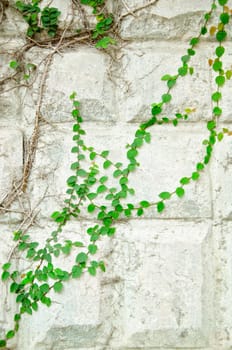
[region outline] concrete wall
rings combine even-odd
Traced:
[[[53,296],[54,304],[48,309],[43,306],[33,316],[25,315],[17,339],[12,341],[12,350],[121,350],[150,349],[171,350],[178,349],[227,350],[232,349],[232,234],[232,139],[228,137],[217,145],[211,164],[199,180],[188,186],[184,198],[170,200],[163,214],[158,215],[153,208],[146,211],[145,217],[119,222],[115,237],[101,240],[101,256],[106,262],[107,270],[96,277],[85,276],[80,280],[67,283],[62,294]],[[54,58],[50,67],[43,101],[42,112],[48,123],[42,123],[37,153],[28,188],[28,196],[32,209],[46,191],[46,196],[40,204],[36,223],[29,231],[34,240],[44,241],[47,232],[52,232],[54,225],[49,217],[54,210],[62,207],[71,158],[72,130],[71,105],[68,98],[71,92],[75,90],[81,103],[88,143],[99,149],[109,149],[115,161],[125,160],[125,145],[132,140],[134,131],[150,112],[150,104],[159,100],[166,87],[159,79],[164,73],[174,74],[180,63],[180,58],[188,46],[188,39],[198,33],[203,13],[210,8],[211,0],[159,0],[157,4],[143,10],[134,17],[129,15],[122,23],[121,36],[125,40],[121,48],[112,49],[113,59],[105,53],[90,46],[80,45],[57,54]],[[188,107],[196,108],[189,121],[178,126],[152,127],[152,144],[144,147],[139,156],[141,166],[131,178],[131,183],[137,189],[136,200],[156,200],[159,192],[175,190],[181,177],[190,175],[204,151],[202,141],[208,134],[204,123],[211,118],[211,95],[215,88],[213,75],[208,65],[208,60],[212,55],[215,44],[212,39],[204,39],[192,61],[196,74],[181,79],[173,92],[173,102],[168,106],[170,115]],[[12,182],[21,177],[26,142],[32,131],[38,88],[32,89],[15,89],[0,96],[0,195],[1,201],[11,188]],[[0,40],[6,50],[22,46],[25,24],[9,9],[0,33]],[[0,216],[0,262],[4,263],[14,245],[11,240],[12,232],[22,219],[21,214],[12,211]],[[1,304],[0,324],[1,330],[10,327],[15,305],[5,286],[1,283]],[[223,90],[223,115],[220,122],[220,127],[231,125],[232,117],[231,101],[232,79]],[[77,222],[70,222],[63,236],[77,239],[92,220],[87,215]],[[28,52],[28,62],[36,63],[47,54],[46,50],[36,48]],[[230,39],[227,43],[226,61],[229,68],[232,63],[232,47]],[[147,0],[127,0],[127,4],[132,9],[147,3]],[[0,62],[3,73],[11,58],[6,52]],[[68,268],[72,262],[73,256],[59,259],[59,264]],[[52,2],[66,12],[69,1],[58,0]],[[126,11],[119,1],[112,1],[112,7]],[[11,207],[20,210],[22,204],[17,202]],[[20,261],[21,266],[27,262]]]

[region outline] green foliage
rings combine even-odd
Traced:
[[[41,20],[43,28],[46,29],[47,32],[50,37],[54,37],[56,34],[56,33],[58,26],[57,21],[58,23],[58,17],[59,17],[61,13],[57,8],[49,7],[45,7],[42,11],[41,16]]]
[[[44,30],[47,32],[50,37],[54,37],[56,34],[58,26],[58,17],[60,16],[61,12],[56,8],[49,7],[45,7],[42,11],[39,5],[40,0],[32,0],[31,3],[26,3],[22,1],[16,1],[16,7],[23,15],[24,19],[28,25],[27,34],[28,37],[33,37],[37,33],[39,33]],[[42,25],[40,27],[40,19]]]

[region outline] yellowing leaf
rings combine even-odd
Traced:
[[[218,30],[221,31],[224,29],[224,24],[223,23],[219,23],[218,26]]]
[[[213,59],[209,59],[208,62],[209,66],[212,66],[213,62]]]
[[[228,70],[226,73],[226,77],[228,80],[231,79],[232,75],[232,70]]]
[[[185,111],[185,113],[189,114],[195,112],[196,110],[196,108],[186,108]]]
[[[217,29],[215,26],[213,26],[209,29],[211,30],[209,31],[211,36],[213,36],[215,33]]]

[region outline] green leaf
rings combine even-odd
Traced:
[[[71,170],[75,170],[79,168],[80,164],[79,162],[75,162],[71,164]]]
[[[194,71],[194,68],[193,67],[189,67],[189,74],[192,75],[193,75]]]
[[[169,103],[170,102],[172,98],[171,94],[167,93],[162,95],[162,99],[163,103]]]
[[[104,159],[105,158],[109,155],[109,151],[107,150],[103,151],[102,150],[101,155]]]
[[[114,171],[113,176],[113,177],[117,178],[118,177],[122,174],[122,171],[118,169]]]
[[[167,83],[168,88],[171,89],[176,83],[176,78],[174,79],[175,78],[168,80]]]
[[[182,62],[184,63],[188,63],[189,59],[190,61],[190,56],[189,55],[185,55],[181,57]]]
[[[113,38],[109,37],[105,36],[107,37],[104,37],[98,41],[95,45],[96,48],[101,48],[105,49],[110,45],[115,45],[116,43],[116,42]]]
[[[91,203],[91,205],[90,203],[87,209],[89,213],[95,212],[94,211],[96,207],[95,205]]]
[[[97,193],[90,193],[88,194],[87,195],[88,199],[91,200],[95,199],[97,197]]]
[[[44,295],[41,299],[41,302],[47,306],[47,307],[51,306],[52,302],[51,299],[45,296]]]
[[[19,285],[15,282],[13,282],[10,286],[10,292],[12,293],[16,292],[19,288]]]
[[[185,177],[183,177],[180,181],[181,184],[184,185],[189,184],[190,180],[189,178]]]
[[[63,283],[59,281],[57,282],[55,282],[53,287],[55,292],[59,292],[58,293],[62,291],[63,287]]]
[[[10,273],[8,271],[4,271],[2,274],[1,278],[3,282],[4,281],[6,280],[10,277]]]
[[[213,120],[212,120],[208,122],[207,125],[208,130],[210,130],[210,131],[214,129],[215,129],[216,125],[216,122]]]
[[[72,147],[71,152],[74,153],[78,153],[79,152],[79,148],[75,146],[76,147]]]
[[[194,46],[199,43],[199,38],[195,37],[190,40],[190,45],[193,46]]]
[[[173,121],[172,122],[175,127],[178,125],[178,120],[177,119],[173,119]]]
[[[35,257],[33,256],[37,253],[36,252],[34,248],[30,248],[27,252],[26,258],[27,257],[29,259],[31,259],[33,257]]]
[[[220,15],[220,19],[223,24],[228,24],[230,19],[230,17],[228,13],[223,13]]]
[[[207,32],[207,28],[206,27],[202,27],[201,30],[201,35],[205,35]]]
[[[77,92],[74,92],[68,97],[72,100],[74,100],[77,94],[75,93]]]
[[[141,147],[143,144],[143,139],[141,138],[135,138],[134,143],[133,141],[133,146],[136,147]]]
[[[194,51],[196,50],[190,49],[187,50],[189,55],[192,56],[194,56],[196,52]]]
[[[196,167],[198,171],[202,171],[204,168],[204,164],[202,163],[197,163],[197,166]]]
[[[116,168],[118,168],[122,167],[123,164],[121,162],[117,162],[115,165]]]
[[[227,0],[218,0],[219,4],[222,6],[223,6],[229,1]]]
[[[219,142],[223,139],[224,135],[222,131],[221,133],[218,133],[217,137]]]
[[[108,188],[104,185],[100,185],[97,189],[97,193],[99,193],[97,194],[105,192],[107,189]]]
[[[9,330],[11,331],[8,331],[6,335],[6,339],[10,339],[14,337],[15,335],[15,331],[13,330]]]
[[[200,176],[199,172],[193,172],[192,175],[192,180],[196,181],[197,180],[198,180]]]
[[[39,310],[38,309],[38,303],[37,302],[33,302],[31,305],[32,309],[35,311]]]
[[[88,267],[88,271],[90,275],[95,276],[96,276],[96,268],[97,267],[92,266]]]
[[[97,245],[93,244],[90,244],[88,247],[88,252],[89,250],[90,254],[95,254],[97,251]]]
[[[224,85],[225,81],[225,77],[220,75],[221,76],[217,76],[215,80],[217,85],[220,87]]]
[[[132,214],[130,209],[126,209],[124,210],[124,214],[126,217],[130,217],[131,215]]]
[[[220,116],[222,113],[222,109],[219,107],[214,107],[213,112],[216,116]]]
[[[15,69],[17,69],[19,67],[19,63],[16,61],[11,61],[9,64],[10,68]]]
[[[46,283],[40,286],[40,291],[44,294],[49,292],[49,288],[50,289],[48,284]]]
[[[90,160],[94,160],[97,154],[96,152],[91,152],[89,156]]]
[[[224,54],[225,50],[226,49],[222,46],[218,46],[215,51],[216,55],[219,57],[220,57]]]
[[[132,159],[133,159],[138,155],[138,151],[137,150],[132,148],[133,149],[130,149],[127,153],[127,158],[131,160]]]
[[[215,70],[216,72],[221,70],[222,68],[222,62],[218,60],[216,60],[213,64],[212,69],[213,67],[214,72]]]
[[[140,203],[141,207],[146,208],[150,207],[150,203],[149,202],[144,200],[145,201],[141,201]]]
[[[99,181],[99,182],[103,184],[105,182],[109,179],[108,178],[107,176],[104,176],[100,178]]]
[[[72,115],[75,119],[76,118],[79,116],[79,110],[78,109],[74,109],[73,111],[72,109]]]
[[[152,108],[152,115],[155,116],[161,113],[162,112],[162,108],[158,105],[153,105]]]
[[[189,66],[185,65],[184,66],[179,68],[178,71],[179,75],[181,76],[185,76],[188,72],[188,67]]]
[[[222,97],[222,94],[221,93],[217,91],[218,92],[213,93],[212,95],[212,99],[214,102],[218,102]],[[223,78],[225,79],[224,76]]]
[[[15,314],[14,319],[15,322],[17,322],[21,319],[21,315],[19,314]]]
[[[83,169],[79,169],[76,173],[76,175],[81,177],[85,177],[89,174]]]
[[[147,132],[144,138],[144,139],[146,143],[150,143],[151,139],[151,134]]]
[[[185,190],[181,187],[177,187],[179,188],[176,188],[175,192],[178,197],[180,198],[184,196],[185,192]]]
[[[81,266],[75,265],[72,267],[72,277],[75,278],[80,278],[82,274],[83,271]]]
[[[122,177],[119,182],[121,186],[122,185],[129,183],[128,182],[128,178],[126,177]]]
[[[101,271],[105,272],[106,270],[105,265],[103,261],[100,261],[99,263],[99,267],[101,270]]]
[[[142,216],[144,212],[145,211],[141,208],[140,207],[137,211],[137,216]]]
[[[0,348],[2,348],[6,346],[6,341],[1,339],[0,342]]]
[[[112,164],[113,163],[109,160],[106,160],[103,164],[103,168],[105,169],[109,168]]]
[[[219,31],[216,33],[216,39],[220,42],[224,41],[225,40],[227,36],[227,32],[223,30]]]
[[[162,76],[161,80],[164,81],[166,81],[172,78],[173,77],[167,74],[163,76]]]
[[[171,197],[171,193],[167,192],[163,192],[159,194],[159,196],[160,198],[165,200],[170,198]]]
[[[2,270],[6,271],[7,270],[11,267],[11,263],[6,263],[2,266]]]
[[[163,201],[161,201],[157,203],[157,209],[158,213],[161,213],[165,208],[165,203],[164,205]]]
[[[76,263],[85,263],[87,261],[88,257],[86,253],[82,252],[78,254],[76,258]]]

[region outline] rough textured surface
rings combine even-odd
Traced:
[[[118,225],[116,237],[101,239],[98,256],[106,261],[106,273],[98,273],[96,278],[85,275],[82,279],[67,283],[61,295],[53,294],[54,305],[49,309],[43,306],[32,317],[27,315],[23,319],[18,337],[10,343],[12,350],[203,350],[232,350],[232,344],[232,169],[232,137],[217,145],[211,164],[198,181],[186,187],[186,194],[182,199],[174,198],[167,202],[167,209],[159,216],[154,208],[149,208],[142,218],[122,219]],[[28,203],[38,211],[36,224],[30,231],[30,235],[41,243],[45,242],[47,233],[55,229],[49,217],[53,211],[62,207],[66,188],[66,180],[71,174],[70,165],[74,155],[69,152],[72,146],[72,129],[71,104],[68,97],[75,90],[81,103],[81,111],[85,122],[86,144],[93,146],[98,150],[109,149],[111,158],[115,161],[126,161],[126,145],[133,140],[133,135],[138,125],[150,116],[150,104],[160,101],[160,96],[166,91],[165,84],[159,80],[165,74],[176,74],[190,37],[198,33],[202,14],[210,8],[211,0],[159,0],[156,4],[122,20],[120,34],[125,41],[121,48],[113,48],[109,55],[93,47],[82,45],[57,54],[52,61],[46,83],[42,111],[44,119],[41,129],[35,161],[28,187]],[[164,114],[171,117],[187,108],[195,109],[187,123],[181,122],[178,128],[170,125],[156,126],[151,130],[152,142],[141,149],[138,159],[141,165],[130,179],[131,186],[137,189],[133,201],[149,200],[156,201],[161,191],[174,191],[182,177],[190,175],[204,155],[202,140],[209,136],[204,123],[211,118],[211,95],[215,90],[214,76],[211,72],[208,63],[214,52],[213,39],[205,38],[192,61],[195,73],[182,78],[173,91],[173,100],[166,107]],[[38,88],[12,90],[0,96],[0,200],[1,202],[22,174],[26,146],[33,127]],[[15,203],[11,211],[0,216],[0,267],[7,260],[14,246],[11,232],[15,230],[15,224],[22,221],[23,203]],[[7,40],[6,51],[20,46],[26,26],[17,12],[7,9],[5,23],[1,25],[0,45]],[[10,327],[15,305],[5,286],[1,282],[0,293],[0,334]],[[72,221],[63,233],[62,239],[82,239],[88,245],[88,237],[82,234],[93,221],[90,214],[82,216],[78,222]],[[232,119],[231,99],[232,79],[224,86],[222,104],[223,114],[217,128],[230,127]],[[126,12],[148,4],[148,0],[110,1],[110,10],[117,8],[122,15]],[[62,10],[62,26],[70,16],[69,9],[71,1],[54,0],[53,4]],[[46,50],[36,48],[27,53],[28,62],[37,63],[48,54]],[[0,81],[9,67],[10,55],[1,55],[0,69]],[[75,257],[71,255],[64,258],[58,258],[56,263],[69,270]],[[232,61],[231,41],[227,41],[226,68],[230,68]],[[25,260],[15,261],[22,270],[29,267]],[[80,26],[78,14],[73,26]],[[90,13],[88,20],[93,20]]]

